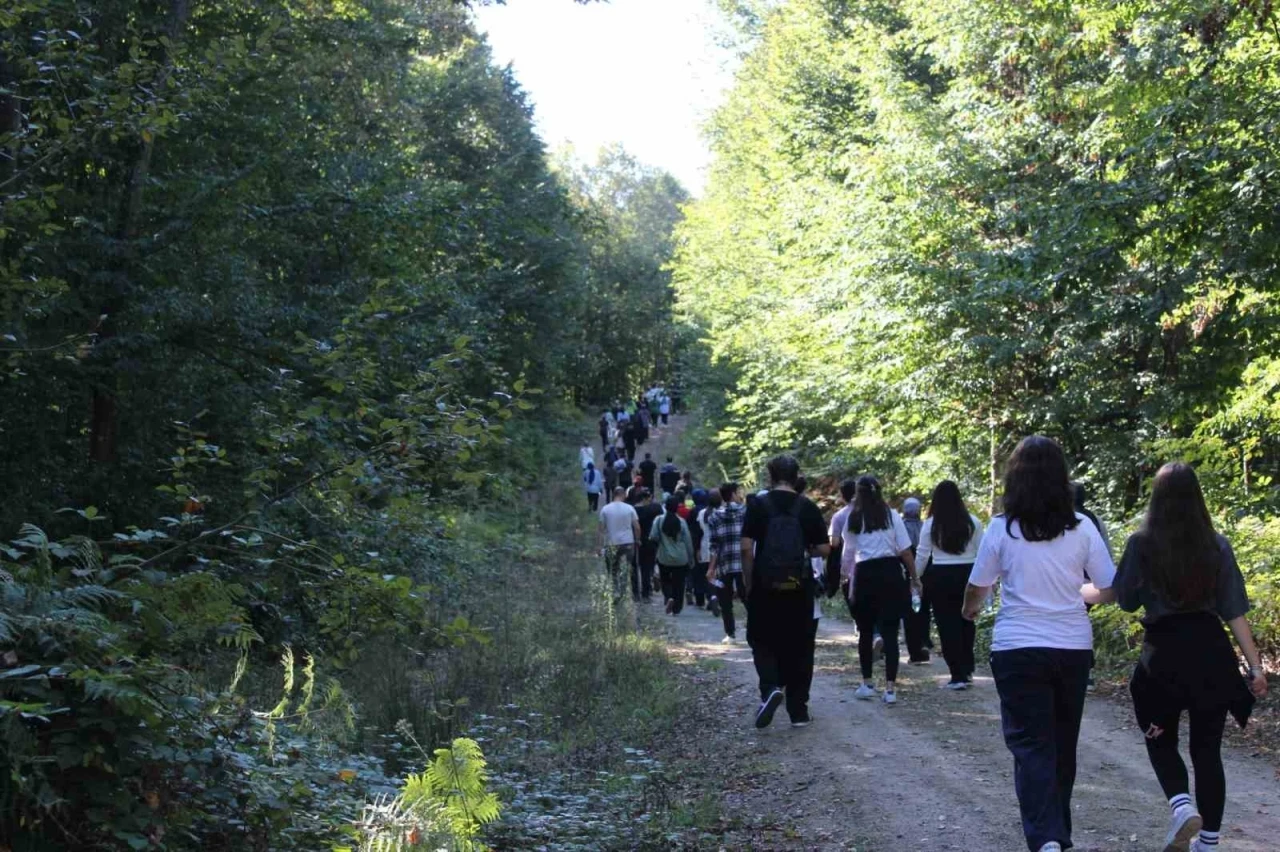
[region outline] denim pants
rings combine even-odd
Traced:
[[[1066,848],[1071,846],[1071,799],[1076,771],[1076,751],[1093,655],[1093,651],[1046,648],[1022,648],[991,653],[991,667],[1001,702],[1002,730],[1007,746],[1015,760],[1015,787],[1028,849],[1037,852],[1048,842],[1056,841]]]

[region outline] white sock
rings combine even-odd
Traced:
[[[1172,812],[1176,812],[1182,808],[1191,806],[1192,802],[1191,797],[1187,794],[1179,794],[1169,799],[1169,804]]]
[[[1199,837],[1199,841],[1201,845],[1216,848],[1219,844],[1220,833],[1216,831],[1201,830]]]

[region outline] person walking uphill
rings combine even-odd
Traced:
[[[686,521],[678,515],[679,498],[672,496],[666,500],[663,517],[652,525],[650,540],[657,543],[656,557],[667,614],[677,615],[682,611],[685,600],[686,577],[697,561],[691,534]]]
[[[1084,593],[1086,572],[1098,588],[1110,588],[1116,571],[1096,527],[1074,509],[1065,456],[1058,444],[1044,436],[1033,436],[1021,440],[1009,460],[1004,482],[1003,515],[993,519],[982,540],[965,593],[964,618],[975,620],[995,582],[1002,582],[1001,607],[996,616],[990,662],[1001,704],[1002,728],[1007,747],[1015,758],[1014,779],[1028,849],[1032,852],[1059,852],[1072,846],[1071,798],[1076,774],[1076,753],[1092,658],[1092,626],[1085,609]]]
[[[946,689],[963,690],[970,688],[975,665],[974,652],[976,626],[962,617],[965,588],[983,536],[983,526],[977,517],[968,512],[955,481],[944,480],[935,487],[930,503],[929,516],[923,523],[916,555],[917,566],[924,566],[922,581],[936,617],[943,656],[951,673]]]
[[[741,537],[745,514],[741,486],[737,483],[725,483],[718,488],[723,505],[708,517],[708,536],[710,543],[708,578],[716,589],[725,635],[722,644],[734,644],[736,640],[736,627],[733,603],[735,593],[746,604],[746,589],[743,577]]]
[[[588,462],[582,477],[589,511],[594,512],[598,511],[600,495],[604,489],[604,477],[595,467],[594,462]]]
[[[1246,616],[1250,608],[1243,577],[1228,541],[1214,530],[1197,477],[1190,466],[1174,462],[1161,468],[1153,483],[1148,511],[1138,532],[1129,538],[1112,590],[1084,589],[1088,603],[1117,602],[1128,613],[1142,608],[1145,633],[1141,656],[1129,683],[1137,721],[1144,734],[1149,759],[1172,811],[1164,850],[1216,851],[1227,797],[1220,745],[1229,712],[1244,727],[1255,699],[1267,694],[1267,682]],[[1183,710],[1189,715],[1190,755],[1195,769],[1197,810],[1192,805],[1187,770],[1178,750],[1178,730]],[[1226,622],[1250,666],[1248,683],[1240,679],[1237,656],[1221,626]]]
[[[599,525],[606,566],[615,600],[621,600],[627,583],[627,576],[635,563],[636,545],[640,540],[641,528],[636,511],[625,499],[625,489],[616,487],[612,493],[612,501],[599,512]]]
[[[906,612],[903,620],[904,636],[910,664],[923,665],[929,663],[931,658],[930,650],[933,646],[930,634],[930,626],[932,618],[931,599],[926,587],[921,589],[919,609]],[[928,563],[917,556],[923,524],[921,517],[921,501],[913,496],[903,501],[902,516],[903,522],[911,542],[911,550],[917,569],[918,576],[923,576]]]
[[[823,515],[816,505],[795,491],[800,469],[794,456],[780,455],[767,464],[772,487],[764,496],[749,502],[742,530],[741,551],[749,614],[747,636],[758,675],[761,699],[755,722],[757,729],[769,726],[778,707],[784,703],[793,726],[802,727],[810,723],[808,704],[814,657],[813,606],[817,591],[809,559],[814,556],[826,557],[830,552]]]
[[[900,660],[898,635],[900,622],[910,611],[910,593],[919,587],[910,538],[901,516],[886,504],[879,481],[874,476],[862,476],[857,481],[853,505],[843,537],[843,546],[847,552],[852,552],[854,565],[850,586],[852,609],[859,633],[859,659],[863,682],[853,695],[860,700],[871,700],[877,695],[872,679],[874,664],[874,643],[877,630],[883,641],[886,682],[882,700],[889,705],[897,703],[896,682]]]

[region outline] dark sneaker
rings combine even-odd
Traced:
[[[791,716],[791,726],[794,728],[803,728],[809,726],[812,720],[807,708]]]
[[[666,614],[672,614],[674,611],[675,599],[667,599],[665,606],[665,610]]]
[[[780,689],[775,689],[770,694],[761,704],[757,712],[755,720],[755,728],[762,729],[770,725],[777,709],[784,701],[784,693]]]

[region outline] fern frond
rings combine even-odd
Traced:
[[[104,606],[110,602],[119,600],[125,597],[122,593],[99,585],[89,584],[67,588],[56,593],[56,597],[60,599],[65,605],[84,608],[95,608]]]

